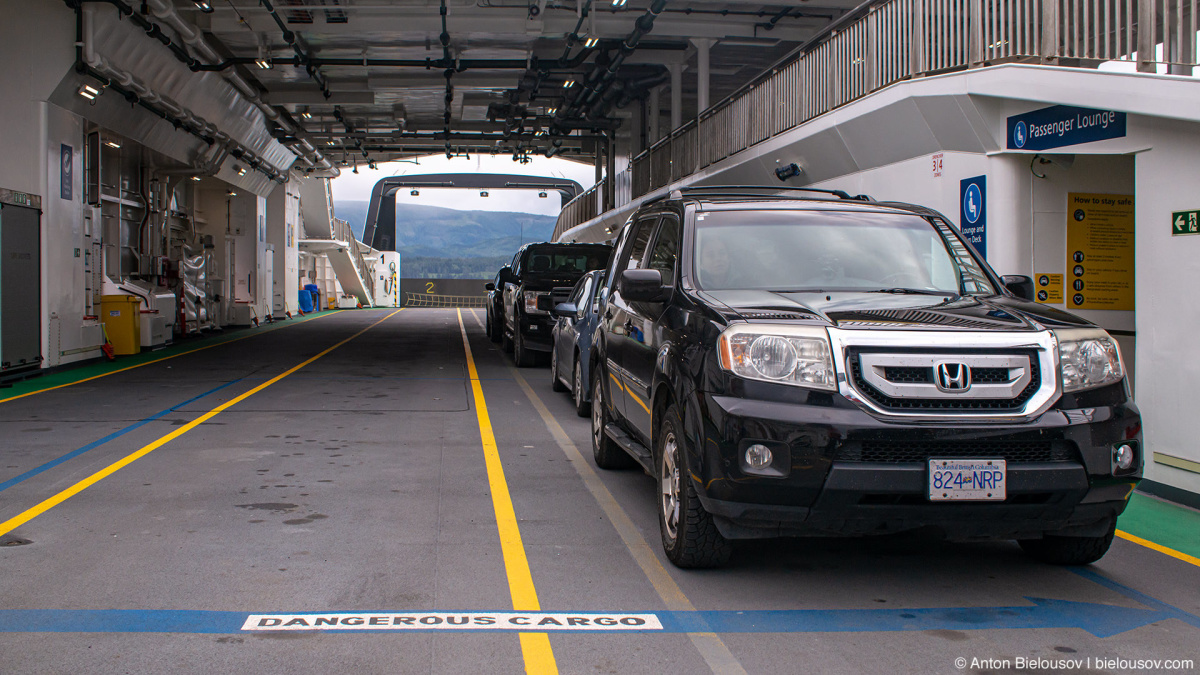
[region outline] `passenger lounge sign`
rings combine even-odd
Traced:
[[[1007,118],[1008,149],[1036,151],[1117,138],[1126,137],[1126,114],[1122,112],[1058,105]]]

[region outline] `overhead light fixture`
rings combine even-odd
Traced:
[[[415,188],[410,191],[410,196],[419,196],[420,193],[418,189]]]
[[[232,189],[227,191],[227,195],[231,197],[233,197],[237,196],[237,193],[233,190]]]
[[[547,192],[543,191],[539,191],[538,196],[540,198],[546,198],[548,197]]]
[[[572,87],[576,84],[575,80],[568,80],[564,82],[563,87],[568,89]]]
[[[625,6],[627,0],[611,0],[612,7],[617,8]]]
[[[545,135],[546,133],[544,129],[538,129],[540,130],[536,131],[534,135],[537,137],[541,137]]]
[[[194,4],[201,12],[206,13],[212,13],[214,10],[210,3],[206,0],[193,0]]]
[[[480,192],[480,197],[481,197],[485,198],[489,196],[488,190],[487,192],[486,190]]]
[[[110,140],[103,142],[107,146],[116,149],[120,149],[121,145],[120,144]]]
[[[547,115],[555,115],[558,111],[559,110],[555,107],[553,108],[549,108],[546,112]]]
[[[261,58],[256,59],[255,63],[260,69],[269,70],[273,68],[273,65],[269,59],[270,58]]]
[[[193,176],[192,175],[191,180],[198,182],[199,182],[203,179],[199,176]]]
[[[243,167],[239,166],[235,167],[235,173],[239,176],[244,176],[246,173],[246,169]]]
[[[305,111],[301,113],[301,117],[305,119],[311,119],[312,117],[311,113],[306,110],[307,111]]]
[[[79,95],[90,100],[95,100],[96,97],[100,95],[101,91],[98,89],[88,84],[84,84],[78,91]]]
[[[337,144],[334,141],[330,140],[325,143],[329,146],[333,146]]]
[[[590,48],[594,47],[598,43],[598,39],[593,37],[594,38],[588,38],[584,43],[584,48]]]

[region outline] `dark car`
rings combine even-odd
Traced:
[[[567,301],[553,308],[557,320],[552,332],[553,338],[553,349],[551,353],[551,380],[553,389],[560,392],[571,391],[577,412],[581,417],[588,414],[591,399],[590,380],[590,358],[593,334],[597,326],[602,304],[604,269],[586,273],[576,285]]]
[[[817,198],[738,188],[677,191],[642,206],[622,232],[607,283],[609,290],[592,354],[593,448],[597,465],[613,469],[637,462],[658,479],[661,539],[670,560],[683,568],[723,564],[737,539],[813,534],[858,535],[925,529],[956,539],[1016,539],[1027,552],[1050,563],[1083,564],[1099,559],[1110,546],[1118,516],[1142,474],[1142,429],[1115,341],[1105,331],[1069,313],[1035,304],[1029,277],[998,277],[943,215],[918,206],[874,202],[837,192]]]
[[[503,290],[505,282],[512,276],[512,265],[506,265],[498,271],[494,280],[485,284],[485,288],[488,292],[485,304],[485,332],[492,342],[501,343],[503,336]]]
[[[548,310],[538,308],[538,297],[547,297],[553,306],[566,300],[572,289],[585,272],[607,267],[613,248],[607,244],[533,243],[524,245],[517,253],[502,286],[497,287],[503,312],[500,316],[503,345],[506,351],[512,350],[515,364],[524,367],[533,365],[539,352],[548,353],[552,349],[551,332],[555,319]]]

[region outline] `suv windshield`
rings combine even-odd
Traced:
[[[772,210],[699,211],[696,215],[694,268],[696,283],[704,290],[832,291],[837,290],[905,292],[996,293],[994,286],[947,223],[907,214],[842,211]]]
[[[605,268],[612,250],[607,247],[539,247],[530,248],[527,256],[525,270],[533,274],[566,274],[581,273],[592,270]]]

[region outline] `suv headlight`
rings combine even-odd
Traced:
[[[547,296],[551,293],[530,291],[523,292],[524,306],[526,314],[546,314],[549,312],[537,308],[537,300],[539,296]]]
[[[836,389],[836,378],[828,335],[824,328],[777,325],[735,324],[726,329],[718,338],[718,353],[722,367],[738,376],[749,379],[795,385],[832,391]]]
[[[1101,329],[1068,329],[1053,331],[1059,343],[1059,370],[1064,392],[1069,393],[1100,387],[1121,381],[1124,376],[1123,367],[1118,347],[1114,339]]]

